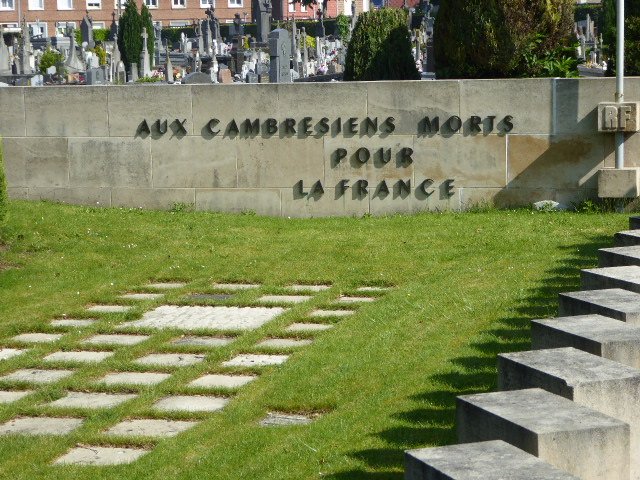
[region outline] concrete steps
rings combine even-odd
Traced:
[[[622,231],[614,234],[614,245],[618,247],[640,245],[640,230],[628,230],[626,231]]]
[[[582,288],[586,290],[613,288],[622,288],[633,292],[640,293],[640,266],[631,265],[633,266],[625,266],[585,269],[581,271],[581,280]]]
[[[640,325],[640,294],[619,288],[613,289],[591,290],[572,292],[567,292],[559,294],[559,310],[558,314],[560,317],[578,315],[598,314],[619,320],[634,325]]]
[[[629,218],[629,226],[630,230],[639,229],[640,229],[640,216],[633,216]]]
[[[640,265],[640,246],[626,246],[622,247],[604,248],[598,250],[599,267],[615,267],[633,265]]]

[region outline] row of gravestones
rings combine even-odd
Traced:
[[[498,355],[498,392],[461,396],[457,398],[456,420],[459,445],[413,450],[405,452],[405,479],[456,480],[538,479],[633,480],[640,479],[640,217],[631,217],[629,230],[617,233],[615,239],[616,247],[599,249],[599,268],[581,270],[582,291],[563,293],[559,296],[559,318],[532,321],[532,350]]]

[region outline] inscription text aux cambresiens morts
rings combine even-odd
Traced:
[[[231,138],[239,137],[250,138],[260,135],[268,138],[275,135],[302,138],[309,137],[320,138],[326,135],[350,137],[358,135],[362,137],[378,135],[383,138],[394,133],[396,129],[396,119],[390,116],[382,119],[375,117],[366,117],[362,119],[355,117],[330,119],[326,117],[319,118],[305,117],[301,119],[287,118],[280,120],[269,118],[262,120],[258,118],[240,120],[232,119],[225,124],[219,118],[211,118],[202,129],[208,138],[224,137]],[[466,133],[473,135],[479,133],[488,134],[496,130],[503,135],[513,130],[513,116],[507,115],[496,123],[496,116],[470,116],[465,122],[458,116],[452,115],[442,122],[439,116],[430,117],[426,116],[417,123],[416,136],[430,136],[438,133],[447,134],[455,134],[464,128]],[[387,164],[395,157],[397,168],[408,167],[413,161],[413,149],[409,147],[401,147],[396,152],[391,148],[374,148],[360,147],[350,150],[340,147],[331,153],[331,166],[336,167],[343,162],[350,162],[357,165],[372,162],[379,166]],[[391,184],[384,180],[372,187],[366,179],[351,180],[343,179],[335,186],[338,197],[344,194],[348,188],[353,188],[356,195],[366,197],[371,189],[374,195],[389,195],[393,188],[398,195],[408,195],[411,190],[411,180],[399,180]],[[161,136],[170,131],[177,136],[187,135],[186,119],[176,119],[171,122],[167,119],[148,120],[144,119],[139,125],[136,134],[143,137],[154,133]],[[321,180],[316,181],[308,190],[300,179],[294,187],[300,196],[317,196],[325,194]],[[415,185],[416,192],[425,199],[433,194],[434,179],[426,178]],[[445,196],[453,195],[454,179],[445,179],[439,187]]]

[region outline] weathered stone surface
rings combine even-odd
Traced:
[[[313,419],[311,417],[304,415],[286,413],[274,412],[268,412],[267,416],[258,423],[263,426],[282,426],[301,425],[305,425],[311,423]]]
[[[194,336],[184,336],[179,338],[172,341],[171,344],[176,345],[182,345],[204,347],[219,347],[224,346],[234,341],[235,339],[231,337],[216,337]]]
[[[11,403],[17,401],[26,396],[34,392],[33,390],[11,391],[2,390],[0,393],[0,404]]]
[[[613,288],[620,288],[640,293],[640,266],[632,266],[608,267],[604,268],[586,269],[581,270],[581,280],[582,288],[586,290]]]
[[[626,322],[635,325],[640,325],[640,294],[620,288],[593,290],[559,293],[559,316],[577,315],[598,314]]]
[[[327,330],[333,328],[333,325],[329,324],[311,323],[294,323],[286,328],[287,331],[294,332],[309,332],[322,331]]]
[[[120,295],[120,298],[132,300],[139,300],[143,301],[150,300],[155,300],[163,297],[164,294],[157,293],[129,293],[127,294]]]
[[[137,397],[137,394],[121,394],[99,393],[73,392],[68,392],[66,396],[47,404],[49,407],[68,408],[76,408],[93,409],[110,408]]]
[[[193,300],[218,301],[222,301],[227,300],[235,296],[232,294],[188,294],[185,298],[189,300]]]
[[[14,357],[23,353],[27,350],[23,349],[5,348],[0,348],[0,361],[2,360],[6,360],[10,358]]]
[[[220,410],[228,403],[229,399],[221,397],[205,396],[169,396],[160,400],[153,405],[156,410],[167,411],[205,412],[211,412]]]
[[[161,290],[165,290],[178,289],[183,287],[186,286],[186,282],[158,282],[156,283],[151,283],[146,285],[146,287],[153,289]]]
[[[77,418],[34,417],[18,417],[0,425],[0,435],[9,435],[13,434],[26,435],[51,435],[60,436],[65,435],[77,428],[83,423],[83,419]]]
[[[237,213],[254,212],[260,215],[276,216],[280,216],[281,204],[280,191],[276,189],[198,189],[196,192],[196,210]]]
[[[61,188],[39,187],[30,187],[28,190],[28,200],[46,200],[63,203],[84,205],[88,205],[98,207],[107,207],[111,206],[111,192],[109,188],[103,187],[79,187]]]
[[[627,246],[623,247],[605,248],[598,249],[599,267],[610,267],[634,265],[640,266],[640,246]]]
[[[614,243],[617,247],[636,246],[640,245],[640,231],[634,230],[628,230],[624,231],[618,232],[614,234]]]
[[[262,285],[259,284],[241,283],[213,283],[212,286],[213,288],[223,290],[229,290],[233,291],[238,290],[245,290],[249,289],[258,288]]]
[[[111,188],[111,206],[116,207],[123,207],[140,208],[162,210],[170,210],[175,204],[195,205],[195,190],[192,188]]]
[[[285,309],[278,307],[235,307],[213,306],[162,306],[144,314],[141,320],[123,323],[122,327],[148,328],[163,329],[169,328],[184,330],[210,329],[227,330],[248,330],[257,328],[284,312]]]
[[[377,299],[374,297],[366,297],[346,296],[341,296],[335,301],[338,303],[347,303],[345,304],[360,303],[373,302]]]
[[[391,290],[391,287],[368,286],[367,286],[357,287],[356,291],[365,292],[385,292]]]
[[[265,295],[258,298],[258,301],[268,303],[301,303],[310,300],[313,296],[301,295]]]
[[[572,317],[563,317],[545,320],[533,320],[531,325],[532,346],[533,350],[567,347],[571,347],[636,368],[640,369],[640,327],[630,325],[623,322],[599,315],[580,315]]]
[[[95,335],[83,341],[83,343],[89,344],[110,345],[134,345],[142,342],[151,337],[148,335],[135,335],[113,334],[102,334],[98,335]]]
[[[13,336],[11,340],[23,343],[47,343],[54,342],[62,338],[63,334],[43,333],[26,333]]]
[[[87,327],[97,322],[97,320],[93,319],[57,319],[51,321],[51,325],[55,327],[71,327],[80,328]]]
[[[67,352],[61,351],[52,353],[44,357],[43,360],[47,362],[58,362],[81,363],[99,362],[113,355],[113,352],[80,351],[75,351]]]
[[[66,138],[5,138],[4,142],[3,155],[7,183],[16,187],[69,187],[69,172],[68,143]]]
[[[123,421],[108,429],[105,433],[106,435],[115,436],[157,437],[173,437],[186,430],[193,427],[199,423],[195,421],[181,421],[157,419],[132,419]]]
[[[333,216],[354,216],[359,217],[370,212],[370,196],[361,197],[353,192],[357,190],[353,188],[353,184],[349,182],[349,188],[345,194],[335,187],[330,187],[323,183],[324,195],[308,195],[313,184],[303,183],[303,196],[299,192],[299,188],[281,189],[281,217],[306,218]]]
[[[559,134],[566,133],[581,133],[588,134],[597,131],[597,103],[612,100],[612,92],[615,92],[615,78],[610,78],[594,80],[590,79],[555,79],[556,118],[555,123],[555,132]],[[585,99],[589,98],[589,102],[576,101],[578,99]],[[625,95],[634,95],[630,91],[625,90]]]
[[[91,312],[100,313],[124,313],[132,309],[134,307],[122,305],[93,305],[95,306],[87,307],[87,311]]]
[[[176,367],[192,365],[203,362],[206,356],[202,354],[176,353],[161,354],[157,353],[147,355],[136,360],[133,362],[142,365],[174,366]]]
[[[189,383],[188,385],[193,387],[212,388],[238,388],[243,386],[256,379],[257,375],[235,375],[213,374],[209,374],[198,378]]]
[[[515,480],[578,480],[578,478],[554,467],[532,455],[501,440],[490,441],[440,447],[409,450],[405,452],[405,480],[502,480],[506,479]]]
[[[293,116],[300,123],[304,115],[313,116],[313,125],[324,116],[332,119],[340,117],[345,121],[350,117],[356,117],[363,118],[367,113],[369,95],[363,85],[340,82],[332,84],[338,88],[333,89],[330,95],[331,100],[327,102],[326,90],[321,83],[295,83],[275,85],[278,93],[277,109],[273,110],[277,113],[277,118],[282,119]],[[289,107],[300,98],[305,98],[305,112],[310,112],[309,114],[300,112],[297,116]],[[313,112],[318,112],[315,116]]]
[[[609,479],[614,480],[629,478],[629,426],[623,422],[590,409],[559,396],[540,389],[529,389],[461,396],[457,398],[457,420],[458,438],[461,443],[491,440],[503,440],[525,451],[558,468],[585,480]]]
[[[295,284],[286,286],[287,289],[298,292],[303,292],[307,291],[314,292],[319,292],[330,289],[332,285],[316,284]]]
[[[328,310],[321,309],[312,311],[309,315],[311,317],[323,318],[332,317],[343,317],[353,315],[355,312],[352,310]]]
[[[628,198],[632,199],[640,196],[640,171],[636,168],[624,168],[618,169],[604,168],[599,170],[598,175],[598,197],[603,198]]]
[[[74,447],[66,454],[55,461],[54,464],[59,465],[84,465],[103,466],[124,464],[128,464],[133,462],[148,452],[149,450],[126,448],[89,446]]]
[[[54,383],[73,374],[74,370],[55,370],[33,369],[21,369],[0,377],[0,381],[20,382],[40,384],[45,384]]]
[[[270,338],[262,341],[256,344],[256,347],[275,348],[275,349],[282,348],[296,348],[310,345],[312,342],[312,340],[306,339],[298,339],[276,338]]]
[[[117,373],[111,373],[106,375],[100,379],[97,380],[98,383],[103,383],[109,385],[155,385],[169,378],[171,375],[166,373],[146,372],[119,372]]]
[[[10,89],[0,88],[0,105],[2,106],[3,114],[0,118],[0,137],[18,137],[25,136],[26,132],[24,110],[24,88],[18,87],[13,87]]]
[[[289,357],[289,355],[277,355],[255,354],[241,354],[231,359],[222,363],[223,366],[236,367],[258,367],[283,364]]]

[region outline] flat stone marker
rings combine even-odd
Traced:
[[[213,388],[239,388],[258,378],[256,375],[235,375],[213,374],[209,374],[198,378],[187,384],[192,387]]]
[[[368,302],[373,302],[377,299],[373,297],[368,297],[346,296],[340,296],[336,301],[337,303],[348,304]]]
[[[282,313],[286,310],[279,307],[238,307],[216,306],[162,306],[144,314],[141,320],[123,323],[120,327],[125,328],[133,327],[141,328],[193,330],[204,329],[227,330],[249,330],[258,328]]]
[[[640,246],[627,246],[623,247],[603,248],[598,249],[599,267],[610,267],[634,265],[640,265]]]
[[[286,287],[287,289],[298,292],[310,291],[311,292],[319,292],[327,290],[331,288],[331,285],[319,284],[313,284],[309,285],[301,284],[293,284],[295,285],[290,285]]]
[[[192,421],[180,421],[156,419],[134,419],[123,421],[113,426],[105,432],[106,435],[117,436],[157,437],[172,437],[198,424],[200,422]]]
[[[273,365],[280,365],[287,361],[290,355],[277,355],[255,354],[240,354],[232,359],[222,363],[222,365],[227,366],[250,367],[259,367]]]
[[[103,466],[124,464],[128,464],[133,462],[148,452],[148,450],[127,448],[87,446],[85,447],[77,447],[72,449],[66,454],[55,461],[54,464],[59,465],[84,465]]]
[[[186,298],[190,300],[201,300],[220,301],[227,300],[235,296],[231,294],[189,294]]]
[[[49,343],[54,342],[62,338],[63,334],[45,333],[25,333],[13,337],[11,340],[24,343]]]
[[[164,294],[158,293],[128,293],[119,296],[121,297],[118,298],[133,300],[145,301],[150,300],[155,300],[164,297]]]
[[[585,315],[551,319],[533,320],[531,324],[532,350],[568,347],[572,347],[640,370],[640,327],[627,324],[614,319],[598,315]]]
[[[137,394],[114,394],[106,393],[68,392],[67,395],[46,405],[53,407],[68,408],[99,409],[104,408],[110,408],[137,397]]]
[[[52,353],[44,357],[43,360],[47,362],[62,362],[85,363],[100,362],[113,355],[114,352],[81,351],[75,351],[67,352],[61,351]]]
[[[554,467],[532,455],[501,440],[490,441],[411,450],[405,451],[405,480],[560,480],[578,480],[578,478]]]
[[[585,269],[581,270],[581,278],[582,288],[586,290],[616,288],[620,288],[640,293],[640,266],[632,266],[606,267],[605,268]]]
[[[302,303],[312,298],[312,296],[304,295],[264,295],[257,299],[258,301],[268,303]]]
[[[70,327],[81,328],[91,326],[98,321],[94,319],[57,319],[50,322],[51,326],[58,327]]]
[[[304,425],[308,424],[312,422],[312,418],[304,415],[274,412],[269,412],[266,417],[258,423],[262,426],[283,426],[300,425]]]
[[[56,370],[34,369],[21,369],[0,377],[0,381],[27,382],[27,383],[46,384],[56,382],[73,374],[74,370]]]
[[[27,350],[23,349],[3,348],[1,348],[0,351],[0,361],[2,360],[6,360],[13,357],[17,356],[25,352]]]
[[[502,354],[498,355],[498,385],[501,390],[514,390],[526,388],[541,388],[599,412],[628,423],[630,427],[630,441],[631,461],[630,468],[631,478],[640,478],[640,405],[638,401],[640,394],[640,370],[569,347]]]
[[[81,342],[86,344],[109,345],[126,345],[131,346],[142,342],[151,337],[148,335],[135,335],[113,334],[102,334],[93,336]]]
[[[612,289],[591,290],[563,293],[559,294],[559,316],[598,314],[625,322],[634,325],[640,325],[640,294],[619,288]]]
[[[309,339],[299,339],[277,338],[271,338],[262,341],[255,345],[258,347],[273,348],[296,348],[310,345],[313,341]]]
[[[321,318],[336,317],[344,317],[352,315],[355,313],[353,310],[329,310],[320,309],[312,311],[309,315],[311,317]]]
[[[205,355],[201,354],[175,353],[169,353],[167,354],[149,354],[134,361],[134,363],[142,365],[174,366],[178,367],[191,365],[199,363],[205,360]]]
[[[390,287],[369,286],[367,286],[357,287],[356,291],[363,292],[384,292],[388,291],[392,288]]]
[[[212,286],[217,289],[224,290],[244,290],[258,288],[262,285],[258,284],[254,284],[234,283],[213,283]]]
[[[146,285],[148,287],[152,289],[163,290],[165,290],[178,289],[183,287],[187,284],[184,282],[159,282],[157,283],[153,283]]]
[[[176,345],[200,346],[203,347],[219,347],[227,345],[235,340],[235,338],[229,337],[218,337],[196,336],[185,336],[171,341],[171,344]]]
[[[11,402],[17,401],[26,396],[35,392],[32,390],[25,390],[23,391],[0,391],[0,404],[13,403]]]
[[[123,313],[128,311],[134,308],[130,306],[118,305],[93,305],[95,306],[88,307],[87,310],[88,311],[96,313]]]
[[[286,328],[286,331],[295,332],[309,332],[322,331],[327,330],[333,328],[333,325],[328,324],[314,323],[294,323]]]
[[[229,401],[229,399],[221,397],[205,396],[169,396],[160,400],[153,405],[155,409],[163,411],[175,411],[198,412],[211,412],[221,410]]]
[[[457,426],[459,443],[466,443],[491,440],[503,440],[562,470],[566,471],[584,480],[617,480],[629,478],[629,426],[624,422],[602,414],[559,396],[537,388],[533,389],[489,393],[461,396],[457,398]]]
[[[624,231],[618,232],[614,234],[614,244],[619,247],[628,246],[640,245],[640,231],[634,230],[628,230]]]
[[[83,423],[83,419],[77,418],[32,417],[19,417],[0,425],[0,435],[9,435],[13,434],[28,435],[53,435],[60,436],[65,435],[77,428]]]
[[[119,372],[115,373],[110,373],[99,379],[95,382],[111,385],[155,385],[169,378],[171,375],[166,373],[148,372]]]

